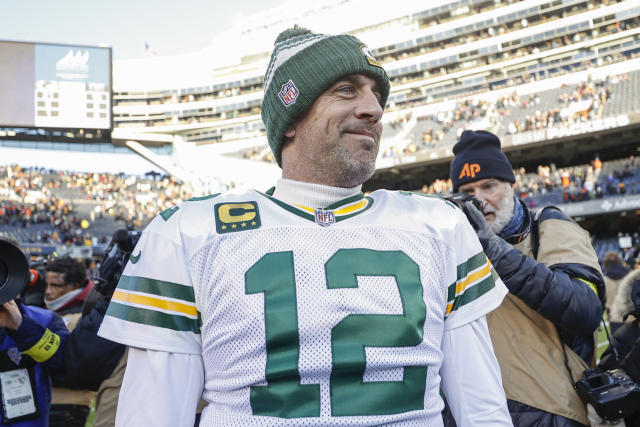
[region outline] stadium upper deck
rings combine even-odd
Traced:
[[[213,154],[241,152],[246,157],[270,160],[260,116],[263,77],[272,43],[278,32],[295,23],[326,33],[349,32],[366,42],[382,62],[393,84],[385,118],[386,129],[392,129],[398,115],[415,116],[438,110],[462,97],[487,97],[494,101],[498,94],[517,89],[524,93],[554,90],[567,84],[588,79],[585,73],[603,76],[640,70],[640,63],[634,59],[640,51],[640,6],[637,1],[555,0],[471,0],[441,1],[423,4],[413,2],[387,3],[373,11],[364,0],[331,1],[318,7],[309,0],[310,10],[293,17],[274,10],[250,17],[235,29],[218,37],[206,51],[171,57],[152,57],[141,60],[116,61],[114,65],[114,138],[123,139],[173,141],[174,151],[183,151],[179,157],[193,169],[195,160]],[[400,161],[409,163],[414,156],[401,160],[383,160],[378,167],[387,168]],[[387,131],[384,136],[397,144],[403,136]],[[238,166],[224,168],[221,164],[218,176],[232,173]],[[432,151],[429,158],[447,156],[446,152]],[[412,132],[404,132],[405,138],[413,138]],[[335,16],[349,16],[344,21]]]
[[[416,9],[394,19],[369,23],[361,28],[351,28],[350,32],[363,39],[385,63],[385,68],[393,82],[390,106],[400,106],[409,102],[429,102],[459,94],[505,86],[514,75],[536,72],[543,76],[592,60],[603,62],[605,57],[620,53],[629,55],[640,47],[640,6],[632,0],[609,4],[597,1],[571,0],[530,0],[514,3],[498,1],[461,0],[453,2],[443,2],[425,10]],[[208,54],[116,62],[114,66],[114,120],[117,128],[126,128],[131,132],[178,133],[188,141],[204,143],[259,136],[263,130],[259,115],[262,96],[262,81],[270,46],[265,46],[264,39],[267,33],[277,33],[275,28],[284,24],[278,21],[263,31],[244,34],[240,45],[257,47],[244,53],[235,64],[216,68],[214,45]],[[152,88],[148,77],[157,74],[167,77]],[[134,69],[138,71],[138,83],[131,75]],[[166,74],[161,71],[172,62]],[[149,68],[149,75],[143,71],[145,66]]]

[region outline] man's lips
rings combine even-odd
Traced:
[[[373,132],[366,130],[348,130],[344,132],[346,133],[365,136],[370,138],[374,140],[377,140],[377,135]]]

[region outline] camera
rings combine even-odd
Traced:
[[[30,270],[29,268],[30,277],[28,282],[22,293],[22,297],[24,304],[46,308],[44,293],[47,285],[45,280],[46,268],[48,262],[47,258],[42,258],[30,263]]]
[[[584,402],[592,405],[600,417],[607,421],[611,421],[630,416],[634,414],[638,409],[638,403],[640,399],[640,386],[632,380],[623,369],[617,369],[605,371],[598,368],[584,370],[584,377],[576,382],[575,387],[578,394]]]
[[[452,203],[459,208],[465,212],[466,212],[465,206],[465,202],[471,202],[473,206],[477,208],[481,213],[483,210],[482,202],[475,197],[475,196],[464,193],[454,193],[449,196],[443,198]]]
[[[141,235],[140,231],[120,229],[115,232],[110,243],[105,250],[103,258],[98,271],[98,275],[93,277],[94,285],[97,291],[105,296],[110,297],[113,293],[132,252],[138,241]]]
[[[23,252],[14,244],[4,239],[0,239],[0,305],[12,300],[20,294],[30,280],[30,273],[27,259]]]

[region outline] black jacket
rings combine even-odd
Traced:
[[[74,389],[97,390],[103,380],[109,377],[122,356],[125,347],[121,344],[107,340],[97,335],[98,330],[108,307],[110,298],[104,297],[99,299],[90,311],[81,317],[75,328],[70,334],[65,347],[64,358],[66,369],[66,375],[54,375],[54,385]]]

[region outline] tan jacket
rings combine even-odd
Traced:
[[[128,348],[126,348],[120,360],[114,369],[110,377],[102,382],[96,394],[96,411],[94,421],[94,427],[114,427],[119,394],[126,367],[128,354]]]
[[[517,297],[510,293],[505,297],[500,307],[487,315],[489,329],[495,352],[501,368],[504,389],[507,398],[552,413],[589,425],[585,406],[573,388],[570,375],[565,365],[563,346],[568,358],[568,364],[574,379],[578,379],[587,365],[578,355],[561,342],[556,326],[550,321],[543,317]],[[549,219],[540,224],[540,245],[537,260],[548,266],[560,263],[581,263],[600,270],[597,258],[591,246],[588,233],[574,223],[559,219]],[[523,253],[533,257],[531,246],[531,236],[514,246]],[[561,242],[561,245],[554,245],[549,242]]]

